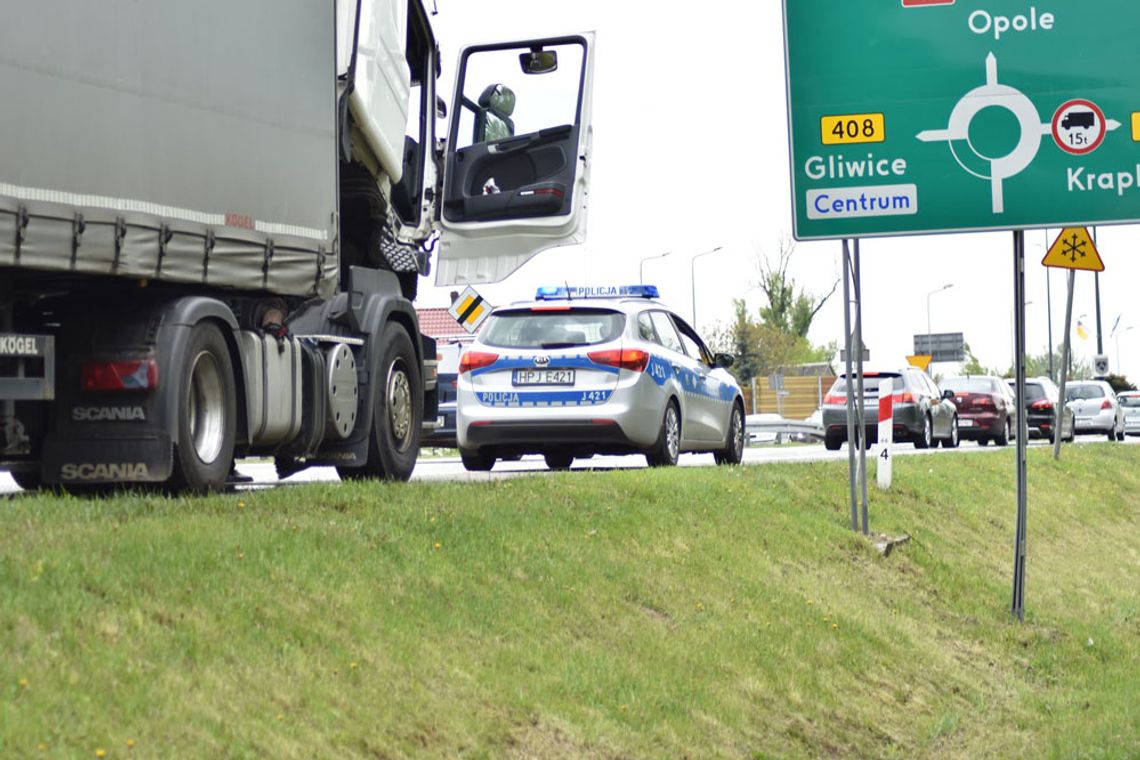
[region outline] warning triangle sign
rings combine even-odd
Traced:
[[[1043,266],[1069,269],[1102,272],[1105,268],[1095,245],[1086,228],[1064,228],[1048,251],[1042,262]]]

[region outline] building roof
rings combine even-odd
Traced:
[[[423,308],[417,309],[420,331],[427,336],[434,338],[468,338],[472,337],[450,314],[447,308]]]

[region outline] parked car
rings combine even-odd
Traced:
[[[1101,380],[1087,380],[1068,383],[1065,389],[1065,401],[1075,412],[1075,432],[1079,434],[1101,433],[1106,435],[1110,441],[1123,440],[1125,431],[1124,413],[1110,384]]]
[[[439,404],[435,428],[425,428],[421,438],[421,447],[455,448],[457,444],[456,435],[456,403],[457,393],[456,389],[460,356],[466,343],[457,341],[444,342],[440,340],[437,344],[438,372],[437,384]]]
[[[737,382],[726,370],[734,357],[710,352],[696,332],[680,317],[660,303],[654,286],[584,287],[540,288],[535,300],[496,309],[488,319],[476,340],[459,360],[457,436],[462,463],[469,470],[491,470],[496,460],[524,454],[542,454],[551,469],[568,469],[575,458],[603,454],[642,453],[652,466],[676,465],[679,452],[712,452],[719,464],[736,464],[742,460],[745,434],[743,395]]]
[[[1027,426],[1030,437],[1043,437],[1053,442],[1057,423],[1056,418],[1056,409],[1058,405],[1059,389],[1049,377],[1026,378],[1026,391],[1025,404],[1027,415]],[[1069,405],[1061,405],[1062,412],[1061,431],[1062,441],[1072,441],[1075,435],[1075,414]],[[1008,379],[1006,381],[1011,393],[1015,393],[1015,381]]]
[[[1132,436],[1136,436],[1140,435],[1140,392],[1136,391],[1126,391],[1118,394],[1118,401],[1123,410],[1124,414],[1125,434]]]
[[[1006,383],[999,377],[979,375],[975,376],[952,377],[941,382],[941,388],[953,391],[953,401],[958,410],[960,435],[963,440],[974,440],[984,447],[992,440],[999,446],[1006,446],[1015,435],[1016,401]]]
[[[878,434],[879,383],[889,377],[892,381],[893,411],[893,436],[895,441],[911,441],[916,448],[927,448],[941,443],[948,448],[958,447],[959,439],[959,419],[957,409],[949,399],[926,373],[916,368],[905,368],[899,371],[864,371],[862,401],[865,411],[867,442],[876,442]],[[825,446],[829,450],[838,450],[847,439],[847,403],[848,385],[846,375],[841,375],[835,382],[824,398],[822,413]]]

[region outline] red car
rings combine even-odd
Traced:
[[[962,440],[974,440],[984,447],[991,439],[1001,446],[1006,446],[1014,435],[1013,426],[1016,410],[1016,403],[1004,380],[990,376],[969,376],[945,379],[941,383],[942,390],[952,390],[954,395],[952,400],[959,410],[959,435]]]

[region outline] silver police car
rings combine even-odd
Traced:
[[[575,459],[601,454],[643,453],[651,466],[675,466],[680,452],[712,452],[719,464],[736,464],[742,460],[744,441],[744,409],[741,388],[725,368],[732,364],[731,354],[712,354],[690,325],[657,301],[659,291],[653,286],[540,288],[535,300],[496,309],[461,358],[457,386],[457,439],[463,463],[468,470],[490,470],[497,459],[542,453],[550,469],[567,469]]]

